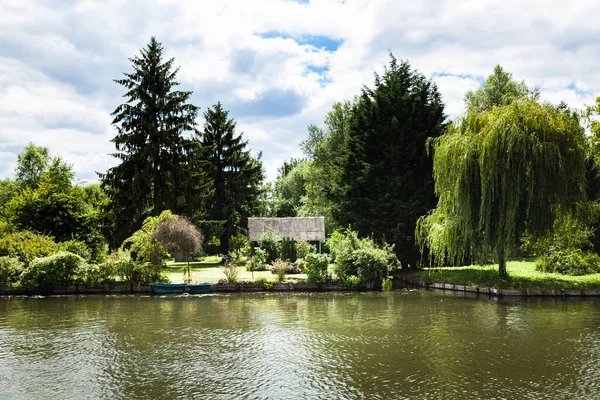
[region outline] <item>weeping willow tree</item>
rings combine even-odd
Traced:
[[[433,264],[451,264],[493,257],[499,265],[500,277],[507,277],[505,260],[515,252],[524,233],[534,236],[544,234],[550,230],[559,210],[571,209],[584,196],[585,176],[585,142],[584,131],[575,115],[549,104],[541,104],[531,99],[521,99],[510,104],[493,107],[485,111],[472,110],[451,125],[446,133],[432,141],[434,164],[435,191],[439,198],[438,207],[418,221],[416,236],[423,252],[428,247]]]

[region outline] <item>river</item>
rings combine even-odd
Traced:
[[[600,398],[600,300],[530,299],[497,300],[465,298],[418,290],[379,293],[218,295],[177,297],[105,296],[28,298],[0,298],[0,399],[306,399],[509,399]]]

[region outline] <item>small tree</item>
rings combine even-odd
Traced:
[[[187,273],[187,280],[191,282],[191,271],[189,262],[192,254],[198,251],[202,246],[203,240],[203,236],[199,230],[183,216],[179,216],[175,218],[168,218],[163,220],[151,236],[152,238],[157,240],[167,246],[171,245],[175,246],[184,253],[187,263],[184,275]]]

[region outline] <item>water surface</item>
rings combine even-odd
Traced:
[[[596,300],[517,300],[505,301],[459,298],[420,290],[373,294],[294,294],[212,295],[201,297],[146,297],[124,296],[23,298],[0,298],[0,394],[2,399],[164,399],[168,398],[253,399],[401,399],[496,398],[501,399],[600,398],[600,302]]]

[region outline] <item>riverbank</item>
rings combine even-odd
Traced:
[[[427,288],[473,292],[496,295],[511,295],[524,296],[531,295],[554,296],[600,296],[600,274],[596,274],[580,276],[569,276],[553,273],[544,273],[535,270],[535,263],[530,261],[513,261],[507,263],[507,270],[509,278],[504,280],[499,278],[497,265],[453,267],[431,268],[422,270],[410,275],[405,275],[398,278],[401,284]]]
[[[0,286],[0,296],[39,295],[63,295],[134,294],[153,294],[150,286],[127,283],[108,283],[102,286],[90,288],[83,285],[73,285],[62,288],[43,289],[39,288],[3,287]],[[357,290],[351,288],[340,282],[321,283],[317,284],[300,282],[272,283],[254,282],[241,282],[239,283],[213,283],[211,286],[212,293],[241,292],[321,292],[344,291]]]

